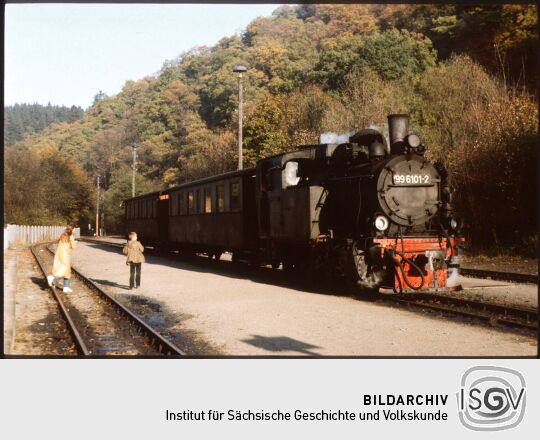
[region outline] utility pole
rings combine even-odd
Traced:
[[[133,151],[133,162],[132,181],[132,197],[135,197],[135,186],[136,168],[136,161],[137,157],[136,156],[136,150],[139,145],[134,143],[133,143],[129,145],[132,147]]]
[[[239,89],[239,99],[238,116],[239,120],[238,137],[238,170],[243,170],[243,150],[242,148],[243,138],[242,134],[243,130],[243,77],[243,73],[247,71],[246,67],[241,65],[237,65],[233,70],[233,72],[238,73]]]
[[[100,176],[98,173],[97,178],[97,199],[96,206],[96,236],[99,236],[99,213],[100,193]]]

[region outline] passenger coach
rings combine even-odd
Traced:
[[[135,230],[144,244],[155,247],[176,249],[186,252],[202,252],[218,257],[225,251],[232,251],[237,258],[247,257],[257,249],[257,234],[255,184],[255,168],[244,169],[192,182],[165,190],[139,196],[125,201],[126,234]]]

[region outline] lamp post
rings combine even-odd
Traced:
[[[233,70],[233,72],[238,73],[239,89],[238,119],[239,126],[238,131],[238,168],[240,171],[243,167],[243,163],[242,158],[243,154],[242,149],[242,134],[243,104],[243,83],[242,81],[243,77],[243,73],[247,71],[246,67],[241,65],[237,65]]]
[[[136,165],[136,150],[139,146],[138,144],[134,143],[133,143],[129,145],[133,150],[133,162],[132,181],[132,197],[135,197],[135,185]]]
[[[100,176],[98,173],[97,178],[97,191],[96,210],[96,236],[99,236],[99,212],[100,192]]]

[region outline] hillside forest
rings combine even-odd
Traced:
[[[232,68],[240,63],[248,68],[244,78],[244,164],[253,165],[260,158],[318,141],[321,133],[330,131],[340,133],[375,125],[385,130],[386,116],[391,113],[410,113],[413,130],[425,141],[430,159],[443,161],[450,173],[456,210],[464,220],[470,245],[478,249],[536,254],[537,242],[538,53],[537,12],[535,5],[318,5],[278,6],[271,16],[254,19],[241,33],[223,37],[214,47],[196,47],[164,63],[160,72],[137,81],[128,80],[116,96],[97,95],[92,105],[82,115],[74,108],[59,118],[38,117],[39,122],[19,116],[33,106],[20,105],[4,110],[10,124],[20,127],[4,138],[4,223],[47,224],[75,221],[84,228],[95,219],[96,175],[101,175],[101,201],[104,228],[108,234],[123,231],[121,201],[131,196],[131,143],[138,143],[137,194],[177,185],[183,182],[236,169],[238,84]]]
[[[4,107],[4,145],[11,145],[16,142],[22,140],[26,135],[40,132],[53,123],[66,122],[74,122],[82,118],[84,114],[84,110],[80,107],[74,106],[69,107],[63,106],[54,106],[49,103],[45,106],[36,103],[32,104],[17,104]]]

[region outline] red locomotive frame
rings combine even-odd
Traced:
[[[407,260],[418,261],[419,257],[427,258],[428,251],[444,251],[445,258],[456,257],[458,254],[458,243],[464,242],[464,237],[458,237],[450,238],[449,247],[446,238],[432,237],[425,237],[421,238],[403,238],[403,240],[392,238],[377,238],[372,241],[381,247],[381,258],[386,253],[391,254],[396,267],[393,288],[394,292],[403,293],[413,292],[438,291],[444,290],[453,291],[460,290],[461,286],[457,285],[451,287],[447,287],[447,280],[448,268],[444,266],[438,267],[430,270],[425,263],[421,265],[423,278],[415,267],[410,264]],[[410,288],[405,281],[404,274],[412,286],[422,286],[417,289]],[[403,271],[397,269],[399,265],[402,265]],[[402,255],[407,258],[403,259]]]

